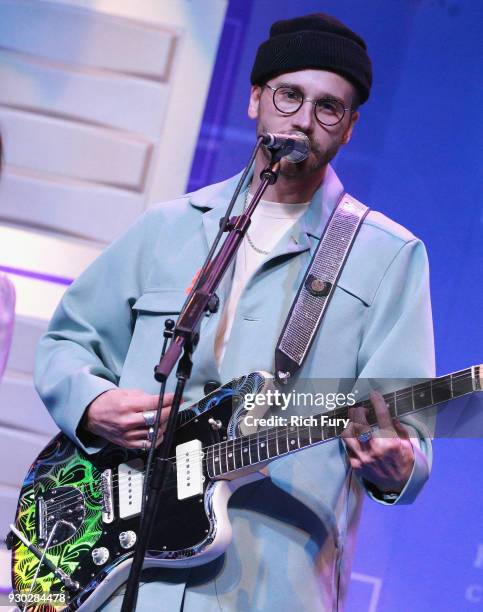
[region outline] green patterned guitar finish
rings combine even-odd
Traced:
[[[100,473],[92,463],[80,453],[76,446],[60,434],[44,449],[30,469],[21,491],[16,518],[16,526],[30,541],[42,548],[47,544],[45,539],[37,537],[37,529],[41,530],[40,521],[44,520],[44,529],[47,535],[49,526],[58,518],[64,519],[77,528],[71,537],[72,528],[61,525],[57,528],[58,534],[54,533],[48,552],[49,559],[69,575],[74,574],[83,556],[91,550],[99,539],[103,531],[102,510],[102,489],[100,485]],[[12,567],[14,582],[13,587],[17,593],[28,593],[40,561],[23,544],[17,540],[12,551]],[[59,602],[65,597],[64,588],[51,572],[45,570],[40,572],[32,592],[34,594],[44,594],[63,593],[59,598]],[[44,516],[39,516],[37,512],[43,512]]]

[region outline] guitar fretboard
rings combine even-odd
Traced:
[[[295,424],[276,426],[247,435],[221,442],[205,449],[208,474],[210,478],[222,477],[246,467],[262,464],[267,461],[305,448],[326,442],[340,436],[344,428],[343,420],[349,418],[349,407],[342,407],[319,415],[299,417],[285,416],[278,417],[290,422],[295,419]],[[480,382],[483,374],[483,366],[474,366],[455,373],[432,379],[383,395],[392,418],[398,418],[448,401],[472,392],[481,390]],[[368,423],[373,427],[378,423],[371,401],[367,400],[356,404],[364,406]]]

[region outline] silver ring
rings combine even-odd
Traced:
[[[156,413],[155,409],[150,411],[145,411],[142,413],[146,427],[150,427],[154,425],[156,418]]]
[[[143,443],[142,450],[144,452],[148,451],[147,450],[148,445],[147,444],[147,440],[143,440]]]
[[[362,443],[366,443],[367,442],[372,438],[372,430],[370,429],[366,431],[361,433],[357,436],[358,441]]]
[[[154,427],[149,427],[147,434],[147,439],[150,443],[154,436]]]

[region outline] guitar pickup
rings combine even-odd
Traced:
[[[144,477],[144,462],[140,459],[135,459],[125,463],[118,465],[118,482],[119,504],[119,517],[122,519],[127,519],[140,514],[142,505],[142,497]]]
[[[203,484],[204,480],[203,471],[203,460],[202,443],[198,440],[194,440],[181,444],[176,447],[177,496],[178,500],[183,500],[194,496],[203,494]]]

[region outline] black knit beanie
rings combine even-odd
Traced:
[[[263,85],[271,78],[284,73],[311,68],[328,70],[341,75],[351,82],[358,89],[361,105],[368,99],[372,82],[372,67],[364,40],[335,18],[322,13],[316,13],[287,20],[276,21],[271,27],[269,39],[261,44],[258,49],[251,75],[251,84]]]

